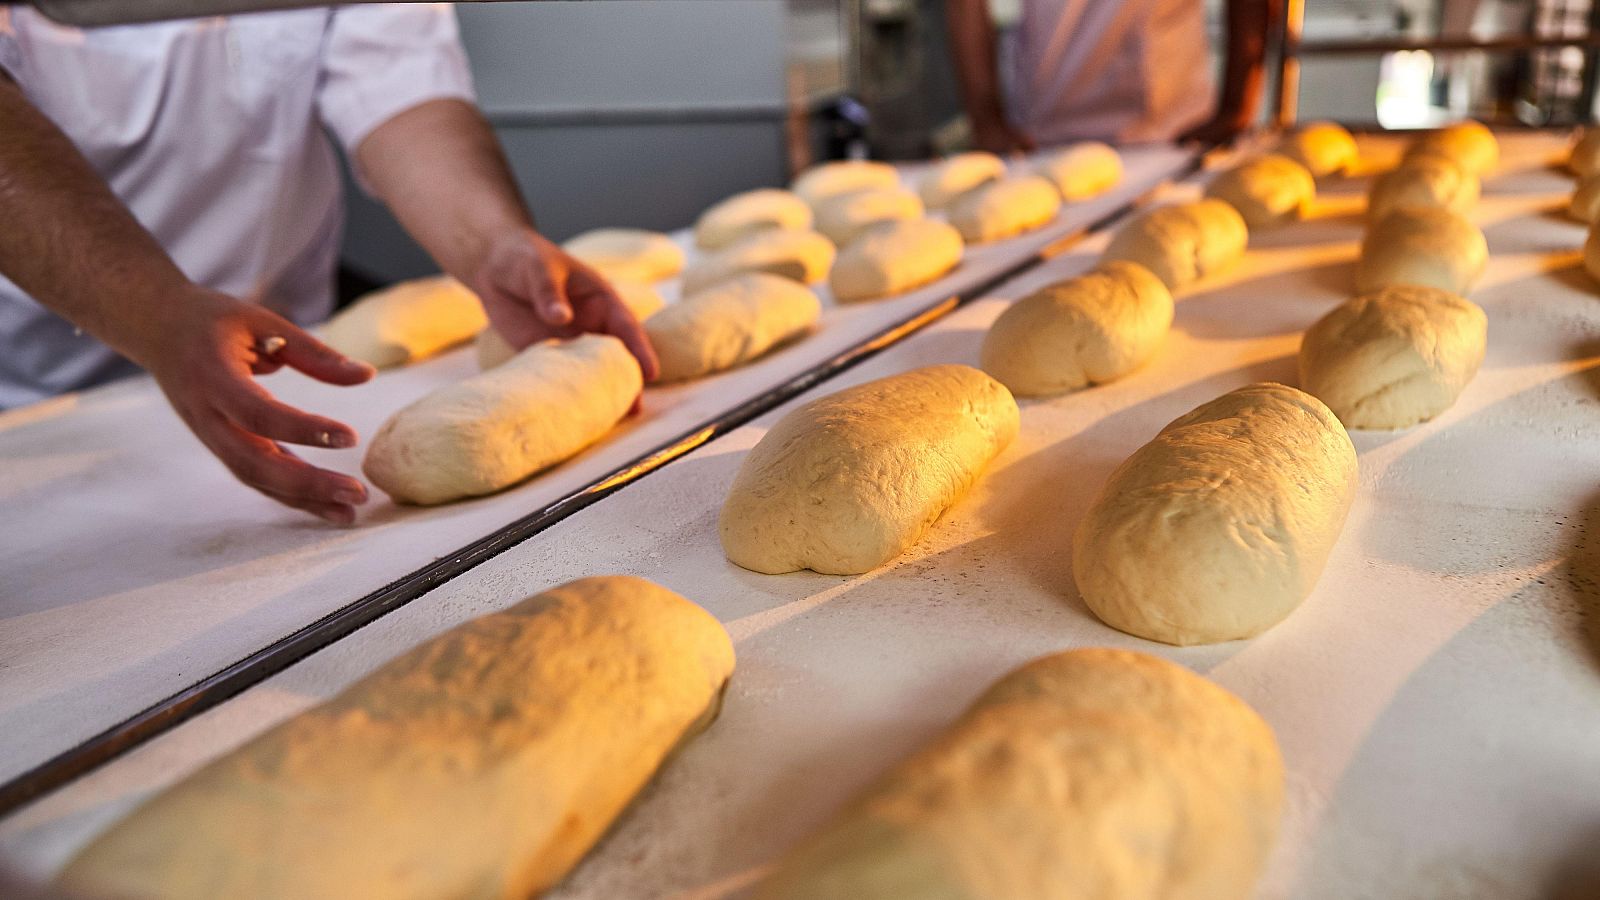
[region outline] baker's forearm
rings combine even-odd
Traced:
[[[948,0],[946,8],[950,43],[963,105],[969,117],[976,125],[999,124],[1005,121],[1003,102],[1000,94],[995,31],[988,7],[988,0]]]
[[[407,232],[417,240],[446,272],[467,281],[478,271],[494,241],[507,233],[533,224],[494,133],[480,112],[464,100],[445,99],[426,102],[397,115],[375,129],[356,149],[357,161],[378,197],[390,208]]]

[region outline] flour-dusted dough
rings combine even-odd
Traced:
[[[1485,353],[1488,320],[1480,307],[1454,294],[1432,288],[1404,285],[1357,297],[1335,308],[1305,332],[1299,354],[1300,386],[1324,402],[1347,428],[1399,429],[1430,419],[1449,408],[1476,373]]]
[[[653,285],[611,278],[610,284],[624,304],[639,322],[643,322],[663,307],[665,303],[660,293]],[[478,333],[475,345],[476,356],[480,369],[486,370],[498,366],[516,356],[518,351],[490,325]]]
[[[950,206],[948,217],[967,243],[983,243],[1002,239],[1041,227],[1055,218],[1061,206],[1060,195],[1051,182],[1037,175],[1016,175],[984,185],[964,194]]]
[[[1102,256],[1102,262],[1121,260],[1139,263],[1158,277],[1175,293],[1203,276],[1220,271],[1236,262],[1243,254],[1249,238],[1246,223],[1235,208],[1222,200],[1209,199],[1156,208],[1135,218],[1117,232]]]
[[[1053,183],[1064,201],[1075,202],[1091,199],[1116,187],[1123,179],[1124,169],[1120,155],[1109,145],[1095,141],[1086,141],[1074,145],[1046,157],[1035,166],[1035,172]]]
[[[639,365],[618,338],[588,334],[568,342],[546,342],[525,349],[507,363],[428,394],[391,416],[372,439],[362,468],[367,477],[399,503],[430,505],[501,490],[568,458],[602,437],[626,414],[643,387]]]
[[[919,181],[919,193],[925,205],[931,209],[943,209],[963,193],[1005,176],[1006,168],[1005,162],[993,153],[974,151],[951,156],[932,166]]]
[[[1117,379],[1148,362],[1170,330],[1174,309],[1172,296],[1160,279],[1136,263],[1115,260],[1083,276],[1051,284],[1014,303],[999,316],[986,335],[981,352],[981,367],[1019,396],[1047,396]]]
[[[553,886],[577,863],[677,747],[711,723],[735,661],[731,640],[716,619],[691,602],[644,579],[611,575],[573,581],[454,628],[399,656],[328,701],[281,724],[150,799],[91,843],[67,867],[58,884],[73,896],[176,900],[362,898],[527,897]]]
[[[667,382],[689,379],[724,370],[760,356],[774,346],[810,331],[820,316],[820,303],[812,290],[794,281],[765,273],[747,273],[717,283],[662,310],[645,323],[645,329],[660,362],[660,381]]]
[[[836,300],[844,303],[902,293],[934,281],[959,264],[965,249],[960,235],[953,226],[939,220],[921,219],[878,226],[860,237],[841,252],[830,276],[830,285]]]
[[[1600,128],[1592,127],[1585,129],[1571,151],[1567,163],[1568,170],[1581,177],[1585,177],[1600,174]]]
[[[1446,209],[1425,207],[1409,207],[1392,211],[1369,227],[1362,243],[1356,278],[1356,290],[1360,295],[1398,284],[1411,284],[1432,287],[1458,294],[1467,294],[1485,269],[1488,257],[1487,243],[1482,232],[1468,220]]]
[[[602,228],[589,231],[569,239],[561,246],[570,254],[610,278],[652,283],[674,276],[684,268],[686,256],[682,248],[667,235],[642,229],[624,228]]]
[[[1359,150],[1354,138],[1347,129],[1333,122],[1319,121],[1306,124],[1282,138],[1276,152],[1302,165],[1314,176],[1319,178],[1335,174],[1348,174],[1359,161]]]
[[[488,320],[477,296],[449,275],[409,280],[366,295],[332,317],[318,330],[322,340],[337,351],[381,369],[417,362],[469,339],[484,327]]]
[[[812,228],[813,214],[810,206],[796,194],[782,189],[764,188],[736,194],[708,208],[698,219],[695,229],[696,245],[705,250],[721,249],[755,233],[767,230],[784,230],[803,231]]]
[[[983,373],[962,365],[939,365],[919,369],[852,387],[807,403],[784,416],[746,456],[723,507],[720,522],[721,543],[729,560],[744,568],[771,575],[807,569],[827,574],[858,574],[888,563],[917,541],[935,520],[972,486],[988,463],[1015,438],[1019,425],[1018,409],[1007,389]]]
[[[841,247],[852,241],[869,228],[880,223],[918,219],[924,215],[925,209],[920,197],[911,191],[900,187],[872,188],[831,197],[819,203],[816,209],[816,230]]]
[[[1262,383],[1237,389],[1175,420],[1116,469],[1080,522],[1073,539],[1073,573],[1084,602],[1103,622],[1130,634],[1179,646],[1254,637],[1283,619],[1311,593],[1342,527],[1356,487],[1357,459],[1350,438],[1334,414],[1315,397],[1286,386]]]
[[[1238,211],[1250,229],[1264,229],[1302,218],[1308,210],[1315,197],[1316,188],[1313,176],[1304,166],[1284,156],[1268,154],[1221,173],[1206,187],[1205,195],[1228,203]]]
[[[1250,897],[1277,834],[1284,791],[1283,761],[1271,728],[1249,707],[1226,690],[1174,663],[1130,651],[1091,647],[1043,657],[1019,668],[990,687],[953,726],[873,784],[832,822],[787,855],[754,894],[760,900],[1239,900]]]
[[[721,280],[748,272],[765,272],[808,284],[819,282],[827,276],[837,253],[834,244],[821,234],[811,231],[768,230],[755,233],[695,262],[684,272],[682,286],[685,294],[697,292]]]
[[[1445,209],[1460,215],[1468,213],[1478,202],[1480,191],[1479,179],[1450,157],[1435,152],[1410,155],[1400,166],[1375,178],[1368,195],[1367,218],[1369,223],[1377,222],[1393,211],[1409,207],[1429,207]]]
[[[1567,212],[1569,217],[1585,224],[1591,224],[1600,219],[1600,173],[1580,178],[1570,200]]]
[[[845,160],[818,164],[801,173],[791,184],[791,190],[814,207],[827,198],[870,188],[899,187],[899,174],[893,166],[882,162],[859,160]]]
[[[1452,158],[1470,173],[1481,178],[1497,167],[1499,158],[1498,143],[1491,130],[1476,121],[1464,121],[1427,134],[1419,138],[1408,148],[1407,155],[1426,153],[1438,153]]]

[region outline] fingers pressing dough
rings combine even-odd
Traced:
[[[703,250],[715,250],[723,248],[755,233],[767,230],[805,231],[813,226],[813,214],[810,206],[795,194],[782,189],[764,188],[736,194],[708,208],[698,219],[695,229],[696,245]]]
[[[1235,263],[1243,255],[1248,239],[1248,230],[1244,220],[1233,206],[1221,200],[1208,199],[1157,208],[1136,217],[1118,231],[1103,254],[1102,262],[1123,260],[1140,264],[1158,277],[1175,293],[1202,277],[1222,270]]]
[[[965,249],[960,234],[950,225],[938,220],[921,219],[881,225],[871,229],[841,251],[830,277],[830,286],[837,301],[849,302],[902,293],[936,280],[959,264]]]
[[[488,320],[477,296],[453,278],[443,275],[406,281],[363,296],[322,325],[318,332],[323,341],[346,356],[382,369],[420,361],[467,340],[484,328]]]
[[[664,306],[664,300],[654,285],[611,278],[610,283],[620,299],[638,321],[643,322]],[[477,361],[480,369],[485,370],[493,368],[507,361],[519,352],[490,325],[478,333],[475,345]]]
[[[967,243],[981,243],[1002,239],[1041,227],[1055,218],[1061,206],[1060,195],[1051,182],[1039,176],[1019,175],[993,182],[963,194],[949,208],[949,219]]]
[[[1242,164],[1218,175],[1206,188],[1205,195],[1228,203],[1238,211],[1250,229],[1270,228],[1303,217],[1315,197],[1315,182],[1310,172],[1302,165],[1284,156],[1270,154]]]
[[[1369,227],[1362,243],[1356,281],[1356,292],[1363,295],[1392,285],[1411,284],[1435,288],[1457,294],[1467,294],[1481,275],[1487,263],[1488,249],[1483,233],[1467,219],[1443,208],[1409,207],[1392,211]]]
[[[660,381],[667,382],[685,380],[717,372],[759,357],[774,346],[810,331],[821,314],[820,303],[812,290],[794,281],[764,273],[747,273],[717,283],[666,308],[645,322],[645,329],[660,362]]]

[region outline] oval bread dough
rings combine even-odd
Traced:
[[[738,193],[708,208],[697,220],[695,231],[696,245],[703,250],[715,250],[723,248],[755,233],[767,230],[783,230],[804,231],[812,228],[813,214],[810,206],[793,192],[772,188],[764,188]]]
[[[1102,256],[1102,262],[1124,260],[1140,264],[1157,276],[1175,293],[1204,276],[1231,266],[1242,256],[1248,241],[1248,228],[1236,208],[1221,200],[1208,199],[1156,208],[1135,218],[1117,232]]]
[[[1073,540],[1073,574],[1085,604],[1107,625],[1138,636],[1179,646],[1253,637],[1282,620],[1311,593],[1341,530],[1356,487],[1357,457],[1347,432],[1330,410],[1312,395],[1282,385],[1262,383],[1235,390],[1175,420],[1115,470],[1079,524]]]
[[[1319,178],[1335,174],[1348,174],[1359,161],[1359,149],[1353,136],[1343,126],[1327,121],[1316,121],[1302,126],[1282,139],[1276,152],[1302,165],[1315,177]]]
[[[1310,172],[1302,165],[1284,156],[1269,154],[1242,164],[1219,174],[1206,188],[1205,195],[1229,203],[1238,211],[1250,229],[1269,228],[1304,217],[1315,197],[1315,182]]]
[[[1480,178],[1492,171],[1498,164],[1499,153],[1497,140],[1489,129],[1477,121],[1465,121],[1429,133],[1417,139],[1407,151],[1407,155],[1422,153],[1439,153],[1453,159],[1470,173]]]
[[[744,459],[721,512],[720,536],[729,561],[765,575],[809,569],[826,574],[859,574],[889,563],[919,539],[940,515],[969,489],[992,459],[1016,437],[1020,421],[1017,406],[1007,390],[984,373],[962,365],[938,365],[914,370],[845,389],[800,406],[781,418]]]
[[[953,226],[938,220],[920,219],[879,226],[868,231],[841,252],[830,276],[830,286],[837,302],[851,302],[902,293],[936,280],[959,264],[965,248],[960,236]]]
[[[1369,223],[1378,221],[1392,211],[1408,207],[1428,207],[1441,208],[1464,216],[1479,200],[1480,186],[1478,178],[1449,157],[1440,154],[1427,153],[1410,156],[1398,167],[1375,178],[1368,195],[1367,218]]]
[[[1482,308],[1454,294],[1432,288],[1404,285],[1357,297],[1337,307],[1306,330],[1299,353],[1300,386],[1324,402],[1347,428],[1398,429],[1428,420],[1450,407],[1477,372],[1486,348],[1487,320]]]
[[[652,283],[674,276],[684,269],[686,256],[682,248],[668,236],[659,232],[629,228],[601,228],[582,233],[563,243],[563,250],[610,278]]]
[[[1600,128],[1591,127],[1585,129],[1571,151],[1567,163],[1568,170],[1581,177],[1600,174]]]
[[[1006,163],[994,154],[981,151],[972,151],[953,155],[933,165],[919,180],[919,195],[928,209],[943,209],[960,195],[979,186],[1004,177],[1006,173]]]
[[[1250,707],[1219,686],[1175,663],[1125,650],[1090,648],[1055,654],[1032,661],[993,684],[949,729],[883,776],[820,831],[790,851],[754,893],[758,900],[1053,900],[1250,898],[1277,835],[1284,792],[1284,766],[1272,729]]]
[[[1591,224],[1600,219],[1600,173],[1583,177],[1578,181],[1567,210],[1569,217],[1585,224]]]
[[[1053,183],[1064,201],[1075,202],[1091,199],[1116,187],[1121,182],[1124,172],[1122,160],[1116,150],[1108,145],[1097,141],[1085,141],[1048,156],[1036,165],[1035,172]]]
[[[659,381],[668,382],[689,379],[724,370],[760,356],[774,346],[810,331],[820,317],[820,303],[812,290],[792,280],[764,273],[747,273],[717,283],[662,310],[645,323],[645,329],[660,362]]]
[[[362,467],[368,478],[398,503],[430,505],[498,491],[569,458],[607,433],[628,411],[643,388],[639,365],[618,338],[587,334],[567,342],[546,342],[529,347],[501,366],[431,392],[390,417],[372,439]]]
[[[870,188],[898,187],[900,183],[898,172],[893,166],[882,162],[862,160],[843,160],[823,163],[810,167],[795,178],[791,186],[792,191],[814,207],[827,198]]]
[[[816,230],[842,248],[869,228],[879,223],[919,219],[924,215],[924,206],[918,195],[903,187],[868,189],[832,197],[819,203],[816,212]]]
[[[1600,281],[1600,224],[1591,225],[1583,249],[1583,265],[1587,273],[1597,281]]]
[[[653,285],[611,278],[610,283],[624,304],[639,322],[643,322],[665,305],[663,298]],[[478,333],[475,345],[476,358],[480,369],[485,370],[498,366],[516,356],[518,351],[490,325]]]
[[[538,895],[559,881],[596,842],[677,747],[710,724],[735,661],[731,640],[713,616],[671,591],[639,578],[611,576],[577,580],[458,626],[402,654],[323,703],[278,725],[149,799],[91,843],[67,867],[57,884],[73,897],[162,897],[168,900],[446,897]]]
[[[1018,396],[1047,396],[1117,379],[1145,364],[1160,347],[1170,328],[1174,311],[1173,298],[1161,280],[1136,263],[1115,260],[1083,276],[1051,284],[1014,303],[998,317],[986,335],[981,350],[981,366]]]
[[[833,264],[837,251],[833,243],[824,236],[812,231],[769,231],[756,233],[697,261],[684,272],[681,288],[686,295],[700,291],[719,281],[748,272],[765,272],[809,285],[826,278]]]
[[[1369,227],[1362,243],[1356,281],[1357,294],[1366,294],[1392,285],[1411,284],[1432,287],[1462,295],[1468,293],[1487,265],[1488,249],[1483,233],[1467,219],[1448,210],[1437,208],[1413,207],[1394,210]]]
[[[488,320],[478,297],[455,279],[444,275],[402,282],[365,295],[333,316],[317,330],[322,341],[344,355],[382,369],[419,361],[467,340],[484,328]]]
[[[1050,181],[1035,175],[1017,175],[987,184],[964,194],[953,203],[949,210],[949,220],[967,243],[982,243],[1006,238],[1041,227],[1054,219],[1059,211],[1061,202],[1059,193]]]

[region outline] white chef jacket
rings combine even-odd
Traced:
[[[1211,117],[1216,103],[1202,0],[1022,0],[1021,18],[1005,37],[1004,56],[1010,60],[1005,83],[1009,116],[1017,127],[1044,145],[1087,139],[1133,142],[1169,140]]]
[[[445,3],[298,10],[92,29],[61,26],[24,7],[0,7],[0,66],[18,83],[28,98],[65,133],[192,281],[238,297],[254,297],[301,325],[319,321],[330,312],[342,211],[338,163],[323,126],[334,134],[349,154],[374,127],[410,107],[435,98],[473,99],[472,84],[452,9]],[[138,371],[132,364],[27,297],[11,282],[0,276],[0,409],[15,406]]]

